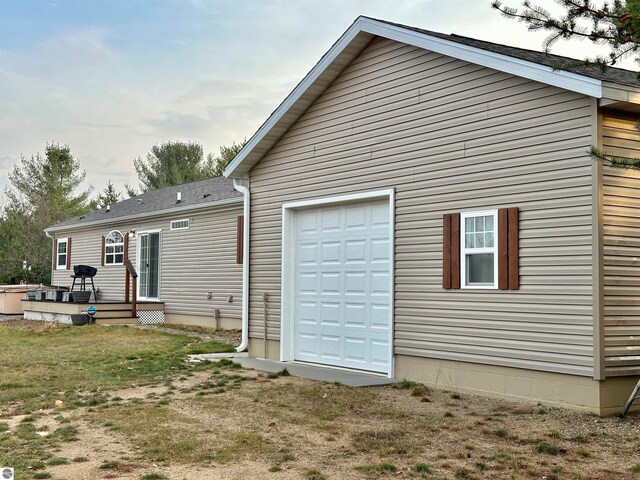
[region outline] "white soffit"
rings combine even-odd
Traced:
[[[349,63],[354,60],[375,35],[411,45],[448,56],[592,97],[599,98],[603,96],[602,81],[593,78],[565,71],[554,71],[551,67],[505,55],[443,39],[424,33],[364,17],[359,17],[294,89],[247,143],[224,172],[225,177],[242,178],[278,140],[313,102],[340,74]]]

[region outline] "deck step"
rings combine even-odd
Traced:
[[[106,317],[102,318],[96,318],[95,323],[99,325],[134,325],[139,323],[138,318],[136,317]]]
[[[124,317],[134,317],[131,309],[119,310],[121,309],[96,309],[95,319],[105,318]]]

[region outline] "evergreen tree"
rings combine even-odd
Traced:
[[[517,19],[525,24],[530,31],[546,31],[550,33],[543,43],[544,51],[549,52],[553,44],[562,39],[587,39],[593,43],[607,46],[610,50],[608,55],[584,59],[585,64],[596,65],[603,69],[617,64],[619,59],[629,56],[634,56],[636,61],[640,63],[640,0],[615,0],[611,2],[605,1],[599,5],[591,0],[556,0],[564,9],[564,15],[554,16],[544,8],[532,4],[530,0],[525,0],[521,12],[514,8],[502,5],[500,1],[494,0],[491,6],[500,11],[505,17]]]
[[[147,155],[146,159],[138,158],[134,160],[135,169],[138,176],[140,189],[144,192],[150,190],[162,188],[169,186],[202,179],[209,177],[211,173],[206,164],[202,146],[194,142],[167,142],[159,145],[154,145]]]
[[[604,70],[609,67],[616,65],[619,59],[634,55],[636,62],[640,63],[640,0],[616,0],[599,5],[590,0],[556,0],[565,10],[563,15],[556,17],[542,7],[532,4],[530,0],[525,0],[521,11],[508,6],[503,6],[499,0],[493,0],[492,7],[500,11],[505,17],[517,19],[525,24],[530,31],[548,31],[549,35],[543,43],[545,52],[549,52],[554,43],[561,39],[587,39],[593,43],[609,47],[609,55],[583,59],[581,63],[585,65],[594,65]],[[594,158],[616,168],[640,170],[640,157],[627,157],[612,155],[592,145],[588,152]],[[640,120],[636,127],[640,132]],[[640,71],[637,76],[640,80]]]
[[[19,164],[15,165],[9,176],[12,185],[5,188],[6,202],[1,216],[2,230],[0,237],[0,282],[6,282],[12,277],[23,278],[24,272],[22,266],[25,259],[31,267],[28,280],[38,282],[50,282],[52,247],[51,239],[47,238],[43,230],[56,223],[89,211],[95,208],[95,203],[89,201],[90,189],[75,193],[85,176],[85,172],[80,170],[79,162],[72,154],[69,147],[55,144],[48,144],[45,149],[45,156],[38,154],[29,158],[21,157]]]
[[[109,178],[107,186],[103,191],[103,192],[98,195],[97,202],[99,208],[103,208],[108,205],[112,205],[122,200],[122,196],[120,192],[117,191]]]

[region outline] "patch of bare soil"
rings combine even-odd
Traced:
[[[67,464],[46,467],[54,479],[79,480],[107,479],[138,480],[149,478],[177,480],[258,479],[305,479],[309,480],[398,478],[469,479],[564,479],[629,480],[637,478],[640,467],[640,417],[636,413],[625,420],[606,418],[523,402],[512,402],[430,389],[408,382],[401,385],[359,389],[333,384],[316,382],[213,364],[173,378],[160,385],[128,388],[106,393],[107,403],[73,410],[55,409],[42,413],[34,423],[51,432],[68,423],[78,428],[77,440],[62,442],[56,455],[69,460]],[[10,419],[12,429],[23,419]]]
[[[237,345],[240,343],[241,333],[239,330],[230,330],[216,329],[198,326],[193,326],[177,324],[166,323],[155,325],[145,325],[135,326],[134,328],[153,330],[167,333],[178,334],[195,337],[205,340],[214,340],[233,345]]]

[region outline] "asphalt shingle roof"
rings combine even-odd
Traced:
[[[206,179],[150,191],[122,201],[112,205],[109,212],[104,208],[91,212],[82,216],[76,216],[66,221],[55,224],[49,228],[69,227],[101,221],[115,220],[119,218],[152,213],[156,212],[160,214],[165,210],[181,207],[185,208],[237,198],[241,198],[242,194],[234,189],[232,180],[219,176]],[[181,192],[181,203],[176,200],[178,191]]]
[[[589,77],[604,81],[637,87],[640,87],[640,81],[637,71],[609,67],[604,71],[595,66],[585,65],[582,60],[573,58],[499,44],[454,34],[445,34],[378,19],[372,18],[374,20],[391,25],[443,39],[477,48],[547,66],[559,70],[564,70]]]

